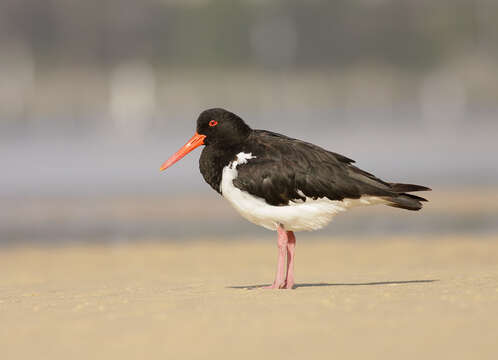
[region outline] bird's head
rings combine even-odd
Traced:
[[[165,170],[181,159],[196,148],[202,145],[216,145],[221,147],[230,146],[239,143],[249,136],[251,129],[239,116],[226,110],[219,108],[214,108],[203,111],[199,116],[197,122],[197,130],[194,136],[176,153],[161,166],[161,171]]]

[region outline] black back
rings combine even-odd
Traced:
[[[205,147],[200,158],[200,169],[204,178],[213,189],[221,193],[220,187],[223,168],[232,162],[240,152],[249,153],[254,157],[248,163],[237,166],[238,176],[233,182],[236,187],[255,196],[265,199],[268,204],[278,206],[288,205],[292,201],[306,201],[305,196],[311,198],[327,198],[331,200],[357,199],[364,195],[376,196],[393,200],[391,205],[417,211],[421,206],[420,201],[426,200],[404,192],[430,190],[419,185],[390,184],[353,165],[354,161],[346,157],[309,143],[264,130],[253,130],[240,124],[243,119],[227,117],[223,120],[236,122],[230,129],[242,129],[232,137],[226,132],[221,136],[212,136],[216,139]],[[231,139],[223,141],[227,135]],[[208,112],[208,118],[214,114]]]

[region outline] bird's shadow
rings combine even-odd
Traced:
[[[413,280],[391,281],[368,282],[360,283],[326,283],[322,282],[316,283],[307,283],[297,284],[293,287],[294,289],[303,288],[324,287],[347,286],[371,286],[394,285],[419,284],[430,283],[441,281],[438,279],[429,279],[427,280]],[[232,286],[226,288],[233,289],[240,289],[249,290],[260,289],[269,286],[269,284],[260,284],[256,285]]]

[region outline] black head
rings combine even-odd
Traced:
[[[187,143],[161,166],[161,171],[167,169],[195,149],[203,145],[215,145],[219,147],[232,147],[242,142],[250,135],[251,131],[250,127],[244,123],[242,119],[236,115],[223,109],[218,108],[207,110],[201,113],[197,121],[197,132]]]
[[[221,108],[216,108],[203,111],[200,115],[197,121],[197,133],[206,136],[204,143],[206,145],[216,144],[217,145],[229,145],[241,142],[249,136],[251,129],[240,117],[235,114]]]

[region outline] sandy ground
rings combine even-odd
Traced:
[[[496,359],[498,351],[498,238],[494,236],[475,238],[453,237],[426,239],[407,238],[366,240],[344,239],[306,241],[306,233],[298,237],[296,277],[299,286],[293,291],[270,291],[253,287],[269,283],[273,276],[276,257],[274,242],[269,239],[232,242],[209,240],[173,244],[149,243],[109,246],[101,245],[46,248],[5,248],[0,251],[0,359],[152,359],[354,359],[358,358],[409,359]]]

